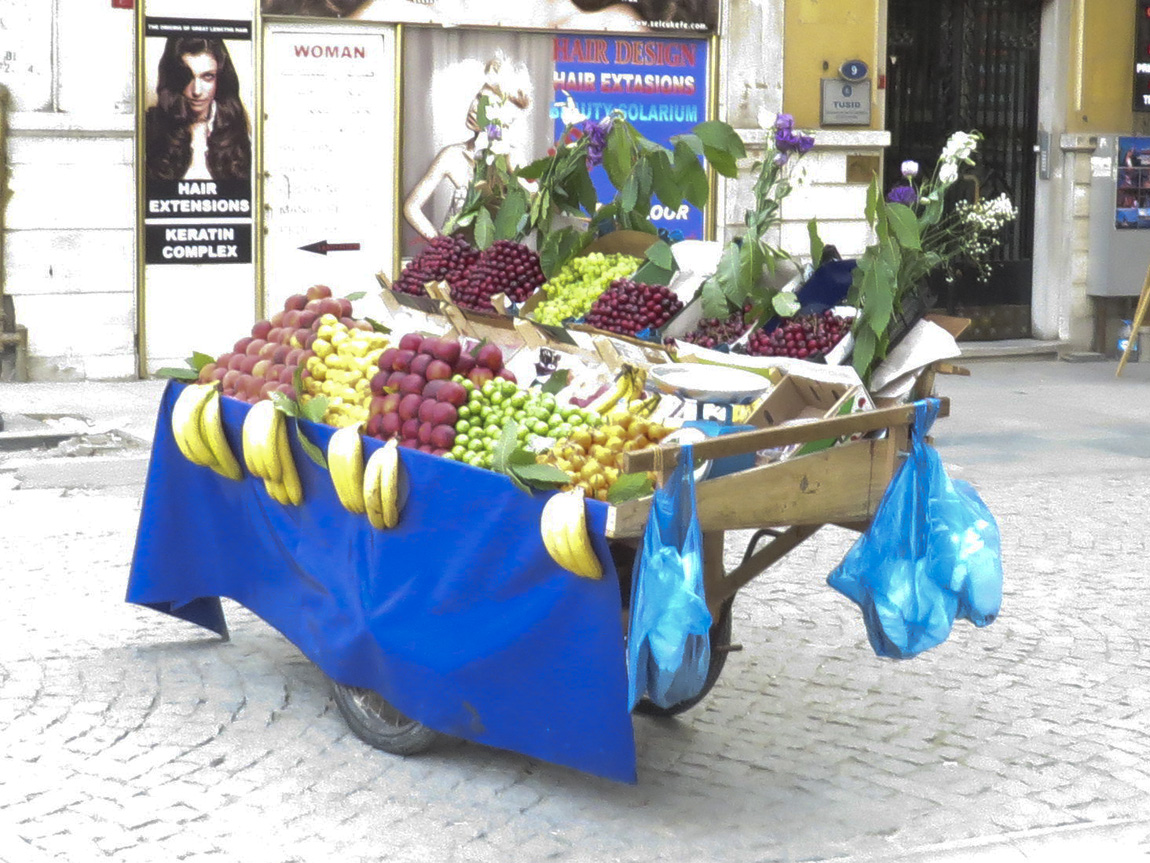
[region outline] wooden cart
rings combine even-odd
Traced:
[[[795,426],[759,429],[709,439],[694,445],[694,456],[701,461],[825,439],[864,437],[819,451],[700,482],[696,488],[697,510],[703,534],[705,597],[714,622],[710,631],[711,662],[703,689],[694,697],[665,709],[643,699],[636,710],[651,715],[672,716],[700,702],[717,681],[732,646],[731,609],[735,593],[827,524],[865,531],[898,467],[905,458],[915,406],[904,405],[848,415]],[[428,748],[438,735],[429,728],[403,715],[375,692],[334,684],[335,699],[350,728],[367,743],[395,754],[411,754]],[[611,506],[605,528],[627,600],[631,564],[645,529],[652,498],[648,497]],[[679,447],[668,445],[627,454],[623,471],[653,471],[665,477],[675,467]],[[728,572],[723,562],[726,531],[755,529],[740,564]],[[935,369],[929,370],[920,380],[914,395],[930,393]],[[941,399],[939,417],[949,416],[949,400]]]

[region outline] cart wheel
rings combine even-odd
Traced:
[[[429,749],[439,735],[436,731],[406,716],[373,690],[343,685],[332,681],[334,699],[349,728],[363,741],[374,747],[396,755],[408,755],[422,752]]]
[[[713,623],[709,632],[710,650],[710,661],[706,677],[700,692],[693,697],[664,708],[644,697],[635,706],[635,713],[658,717],[671,717],[686,711],[703,700],[717,681],[724,667],[731,643],[732,627],[732,618],[731,611],[734,597],[732,596],[721,607],[718,620]]]

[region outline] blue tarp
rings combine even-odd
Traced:
[[[604,535],[607,505],[588,501],[589,530],[606,574],[601,581],[578,578],[554,563],[542,544],[538,521],[548,494],[525,495],[499,474],[411,450],[400,449],[401,468],[409,487],[399,526],[382,532],[340,506],[328,473],[313,462],[293,439],[293,454],[304,488],[304,504],[293,508],[273,502],[258,479],[228,480],[181,457],[170,431],[170,414],[182,386],[173,382],[162,398],[126,599],[227,634],[218,597],[234,599],[274,626],[336,682],[375,690],[405,714],[438,731],[621,781],[635,782],[634,738],[628,707],[619,586]],[[240,430],[249,405],[223,397],[225,432],[234,452],[240,454]],[[302,421],[305,436],[324,450],[334,428]],[[382,444],[365,438],[365,457]]]

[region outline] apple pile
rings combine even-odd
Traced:
[[[292,384],[296,368],[313,356],[312,345],[321,316],[331,315],[350,329],[372,329],[369,323],[353,320],[351,300],[333,297],[330,287],[315,284],[304,294],[296,294],[287,298],[283,308],[268,319],[256,321],[251,330],[251,335],[239,339],[232,349],[201,368],[198,380],[202,383],[218,381],[224,394],[252,403],[270,397],[271,392],[278,391],[294,399],[297,395]]]
[[[433,337],[410,333],[403,336],[396,347],[386,349],[378,356],[378,370],[370,382],[371,400],[365,433],[381,440],[398,439],[400,445],[439,455],[447,454],[454,447],[459,410],[468,400],[468,391],[462,380],[478,386],[497,377],[514,383],[515,375],[504,367],[502,351],[494,344],[484,344],[470,352],[464,352],[458,339]]]

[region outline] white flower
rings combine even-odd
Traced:
[[[765,129],[773,127],[776,118],[776,114],[768,110],[764,107],[759,107],[756,118],[759,127]]]
[[[510,144],[507,140],[501,138],[490,142],[489,148],[489,152],[496,155],[509,155],[511,151]]]
[[[977,146],[978,142],[977,136],[964,132],[956,132],[951,135],[943,149],[941,156],[941,160],[948,163],[953,163],[959,161],[967,161]]]
[[[560,108],[560,118],[564,126],[573,126],[582,122],[587,119],[586,115],[581,112],[577,107],[572,97],[566,91],[562,91],[566,97],[566,103]]]
[[[908,160],[901,163],[901,175],[908,179],[912,178],[918,175],[920,168],[918,162],[912,160]]]
[[[486,131],[480,131],[475,138],[474,147],[476,151],[483,151],[489,148],[490,142]]]
[[[946,187],[954,183],[958,178],[958,170],[956,164],[952,161],[947,161],[941,167],[939,171],[939,182]]]

